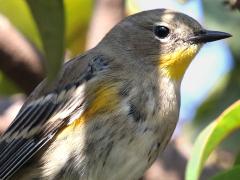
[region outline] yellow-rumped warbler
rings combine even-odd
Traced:
[[[126,18],[112,29],[98,45],[84,54],[66,63],[59,76],[50,87],[44,80],[31,94],[15,119],[1,139],[0,148],[0,179],[50,179],[113,180],[131,180],[140,178],[167,144],[174,130],[178,119],[180,103],[180,82],[187,67],[197,53],[203,43],[230,37],[232,35],[221,32],[204,30],[199,23],[185,14],[162,9],[148,11],[142,12]]]

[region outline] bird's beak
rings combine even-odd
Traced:
[[[231,34],[223,32],[216,31],[204,30],[200,32],[195,34],[195,35],[189,38],[188,41],[195,43],[205,43],[215,41],[222,39],[228,38],[232,36]]]

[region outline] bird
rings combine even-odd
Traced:
[[[183,13],[165,9],[152,9],[154,10],[143,11],[127,17],[110,30],[98,45],[65,63],[56,79],[50,83],[45,79],[32,92],[9,127],[0,139],[0,180],[17,179],[23,180],[36,179],[53,180],[57,179],[106,180],[138,180],[164,150],[168,143],[176,126],[179,117],[180,101],[180,85],[186,70],[202,46],[206,43],[230,37],[229,33],[207,30],[191,17]]]

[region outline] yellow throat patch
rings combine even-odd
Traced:
[[[176,80],[180,80],[183,76],[187,68],[197,53],[199,49],[200,48],[196,45],[192,45],[188,48],[180,48],[176,49],[173,53],[169,54],[161,55],[159,59],[159,66],[162,73],[166,76],[172,79]]]

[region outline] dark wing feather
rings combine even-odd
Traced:
[[[104,70],[108,65],[105,59],[101,56],[93,57],[91,56],[86,58],[86,54],[75,60],[73,60],[65,64],[64,68],[60,77],[50,89],[43,83],[37,88],[34,91],[30,96],[8,129],[0,140],[0,179],[7,179],[12,176],[15,172],[33,156],[47,143],[52,139],[57,132],[68,124],[72,113],[76,111],[76,109],[82,106],[84,102],[84,90],[82,87],[84,82],[88,81],[94,77],[98,72]]]
[[[17,170],[43,146],[48,142],[49,142],[56,132],[56,130],[62,127],[66,122],[60,121],[54,124],[49,131],[42,134],[42,128],[46,123],[47,119],[49,119],[54,110],[58,107],[58,103],[53,103],[56,98],[53,97],[49,99],[35,104],[33,104],[25,107],[20,115],[16,117],[16,118],[10,127],[4,135],[1,140],[0,147],[0,179],[7,179],[11,175]]]

